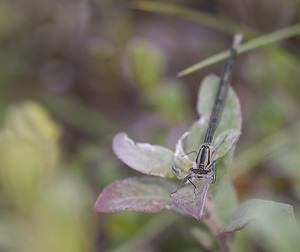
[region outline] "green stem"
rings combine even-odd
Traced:
[[[259,37],[251,40],[241,45],[238,50],[238,54],[241,54],[260,47],[280,41],[285,39],[299,35],[300,35],[300,24],[295,24],[297,25],[287,27]],[[229,51],[227,50],[222,52],[221,52],[212,56],[189,67],[179,72],[178,75],[180,77],[190,74],[196,71],[221,61],[229,57]]]

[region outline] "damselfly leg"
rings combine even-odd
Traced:
[[[196,187],[194,183],[193,183],[191,179],[192,179],[192,175],[187,175],[181,182],[178,186],[175,191],[170,194],[174,194],[175,193],[184,186],[187,181],[189,181],[194,187],[194,191],[196,188]]]

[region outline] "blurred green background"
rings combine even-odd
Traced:
[[[156,3],[175,4],[189,9],[176,9],[176,15],[143,11],[148,5],[144,2],[139,4],[139,10],[135,1],[123,0],[1,0],[0,5],[0,245],[0,252],[28,251],[33,252],[62,251],[66,252],[95,251],[205,251],[211,239],[193,228],[199,226],[198,222],[168,212],[152,215],[137,213],[97,214],[93,212],[93,204],[99,192],[112,181],[138,174],[121,164],[113,154],[111,148],[111,140],[115,133],[125,130],[134,140],[165,145],[173,150],[177,139],[196,118],[195,102],[199,85],[204,76],[209,73],[220,73],[221,64],[216,64],[183,78],[176,78],[176,74],[185,67],[225,49],[230,45],[232,34],[237,31],[245,33],[247,39],[300,23],[300,3],[296,0],[226,0],[150,1]],[[253,197],[267,198],[293,204],[297,216],[300,208],[300,73],[299,69],[300,41],[298,37],[293,38],[250,52],[239,57],[233,74],[232,83],[241,100],[243,116],[243,132],[237,147],[234,163],[230,170],[240,201]],[[234,246],[246,251],[273,251],[259,239],[253,240],[239,233]]]

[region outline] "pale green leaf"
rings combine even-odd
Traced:
[[[229,179],[227,175],[220,180],[218,186],[212,188],[212,191],[213,195],[212,200],[214,207],[216,213],[222,225],[228,222],[230,218],[238,206],[238,202],[236,193],[231,181]]]
[[[227,129],[241,129],[241,112],[239,100],[237,96],[232,87],[229,87],[227,97],[221,119],[217,130],[217,134]],[[199,90],[198,95],[197,110],[200,116],[205,117],[209,117],[212,109],[220,79],[217,75],[208,75],[203,81]]]
[[[157,176],[171,178],[175,176],[172,171],[173,161],[173,152],[170,150],[164,147],[156,145],[151,145],[147,143],[136,143],[131,139],[124,133],[119,133],[114,137],[113,144],[113,150],[117,157],[130,167],[144,174]]]
[[[133,41],[130,51],[130,65],[134,80],[141,88],[146,90],[159,84],[159,80],[164,67],[164,61],[161,53],[154,46],[150,44],[146,41],[141,40]]]
[[[18,105],[13,106],[9,108],[6,114],[4,125],[5,128],[13,131],[17,134],[31,141],[36,140],[47,142],[57,142],[60,135],[60,131],[58,126],[52,121],[48,113],[43,106],[37,103],[31,101],[27,101]]]
[[[295,221],[295,219],[293,211],[293,207],[290,205],[269,200],[256,199],[252,199],[247,201],[240,205],[231,218],[227,225],[223,228],[223,232],[233,232],[242,229],[247,226],[250,222],[255,221],[261,224],[260,222],[263,221],[274,213],[275,214],[281,214],[286,217],[290,218],[291,220]]]
[[[217,128],[213,142],[213,147],[216,151],[214,154],[216,159],[221,157],[225,155],[236,142],[240,133],[241,127],[241,112],[239,100],[233,89],[230,86],[228,93],[223,112],[218,128]],[[208,75],[203,81],[199,90],[198,95],[197,110],[199,114],[200,118],[198,121],[193,124],[190,130],[190,133],[186,140],[186,151],[198,150],[203,142],[205,131],[206,133],[209,117],[211,112],[215,97],[219,81],[219,77],[212,75]]]
[[[267,251],[272,251],[276,252],[285,251],[290,252],[297,251],[300,246],[300,233],[296,224],[296,220],[294,216],[293,207],[290,205],[269,200],[254,199],[245,202],[239,207],[233,215],[229,223],[223,228],[223,232],[233,232],[242,229],[249,224],[249,227],[246,231],[248,231],[251,238]]]

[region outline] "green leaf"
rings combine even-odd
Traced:
[[[221,158],[217,160],[216,165],[216,175],[217,177],[216,181],[212,186],[213,190],[216,187],[218,187],[224,177],[225,179],[228,174],[229,168],[231,167],[233,159],[235,148],[235,146],[233,146],[227,154]]]
[[[47,112],[43,107],[33,102],[25,102],[20,105],[14,106],[8,109],[5,119],[4,127],[0,132],[0,178],[3,189],[6,195],[19,210],[27,210],[32,207],[36,194],[40,188],[40,184],[45,176],[49,176],[49,172],[56,167],[58,159],[58,140],[60,133],[59,129],[56,125],[50,118]]]
[[[268,218],[269,219],[268,215],[279,214],[295,221],[295,219],[293,211],[293,207],[290,205],[269,200],[256,199],[252,199],[247,201],[240,205],[231,218],[228,224],[223,228],[222,232],[234,232],[241,229],[245,228],[249,223],[254,221],[258,222],[259,225],[261,221],[265,222]]]
[[[223,228],[223,232],[233,232],[242,229],[249,224],[248,232],[249,230],[249,235],[259,243],[267,251],[286,251],[290,252],[295,251],[300,247],[300,235],[293,212],[293,206],[268,200],[254,199],[245,202],[239,207],[233,215],[229,223]]]
[[[215,136],[213,143],[213,147],[217,152],[214,154],[219,158],[224,156],[238,139],[239,133],[241,129],[241,112],[239,100],[237,96],[230,86],[228,93],[223,112],[219,125],[216,131]],[[197,110],[200,116],[199,120],[193,124],[190,130],[190,134],[187,138],[186,151],[197,150],[201,145],[206,131],[209,118],[211,112],[219,82],[219,77],[213,75],[209,75],[204,79],[200,88],[198,94]],[[225,135],[222,136],[217,136],[221,134],[221,133]],[[231,130],[224,133],[223,132],[227,130]]]
[[[161,53],[159,53],[158,49],[153,46],[146,41],[138,40],[133,43],[130,49],[130,60],[132,73],[134,78],[136,82],[141,88],[146,90],[155,86],[158,84],[165,64],[164,63],[163,58]]]
[[[158,85],[145,91],[144,96],[148,104],[152,107],[167,120],[176,121],[174,122],[183,121],[187,117],[188,113],[187,99],[187,94],[186,90],[183,85],[179,81],[171,80],[159,80],[161,81],[156,83],[160,85]]]
[[[208,121],[207,118],[203,118],[205,117],[201,118],[192,124],[191,128],[189,130],[189,135],[186,137],[184,147],[185,145],[185,149],[184,149],[186,153],[193,151],[198,151],[202,143],[203,143],[204,135],[206,131]]]
[[[60,135],[59,127],[51,120],[49,115],[45,108],[37,103],[31,101],[27,101],[15,106],[9,108],[6,114],[4,125],[5,128],[13,131],[17,134],[31,141],[35,139],[42,141],[48,141],[57,142]]]
[[[227,129],[241,129],[241,112],[239,100],[237,96],[232,87],[229,87],[228,93],[223,112],[221,120],[217,130],[217,134]],[[199,90],[198,95],[197,110],[200,116],[205,117],[209,117],[212,109],[220,79],[217,75],[208,75],[203,81],[200,89]]]
[[[164,147],[156,145],[151,145],[147,143],[136,143],[131,139],[124,133],[119,133],[114,137],[113,144],[113,150],[117,157],[130,167],[144,174],[170,178],[175,177],[172,171],[173,161],[173,152],[170,150]]]
[[[41,105],[35,102],[31,101],[27,101],[20,104],[10,107],[7,111],[4,122],[4,131],[12,132],[12,134],[30,142],[38,148],[40,148],[43,153],[44,151],[44,158],[48,163],[45,167],[54,167],[58,159],[58,142],[61,134],[59,126],[53,121],[45,108]]]
[[[222,225],[223,225],[228,222],[238,206],[238,202],[235,190],[233,186],[231,181],[229,179],[227,175],[220,180],[219,181],[218,186],[212,187],[212,191],[213,195],[212,200],[214,207],[216,213]]]
[[[214,141],[214,146],[213,153],[214,151],[213,158],[215,160],[221,158],[227,154],[235,143],[236,143],[241,133],[240,130],[233,129],[229,129],[224,131],[217,136]]]
[[[190,158],[190,155],[186,154],[185,149],[186,149],[185,144],[186,137],[189,135],[189,132],[185,132],[180,138],[177,143],[176,146],[176,148],[174,156],[174,165],[172,168],[176,175],[178,179],[184,179],[188,174],[189,169],[193,167],[193,159]],[[192,154],[196,155],[196,153],[189,153]]]
[[[39,196],[32,216],[33,218],[31,223],[35,223],[34,224],[29,233],[27,224],[25,233],[32,242],[27,242],[25,247],[29,246],[28,251],[42,251],[46,252],[55,251],[73,252],[88,251],[89,247],[88,241],[92,235],[92,229],[94,220],[91,215],[91,205],[92,203],[91,192],[86,183],[74,174],[61,174],[53,179],[48,180],[42,192]],[[22,238],[24,241],[24,234]]]

